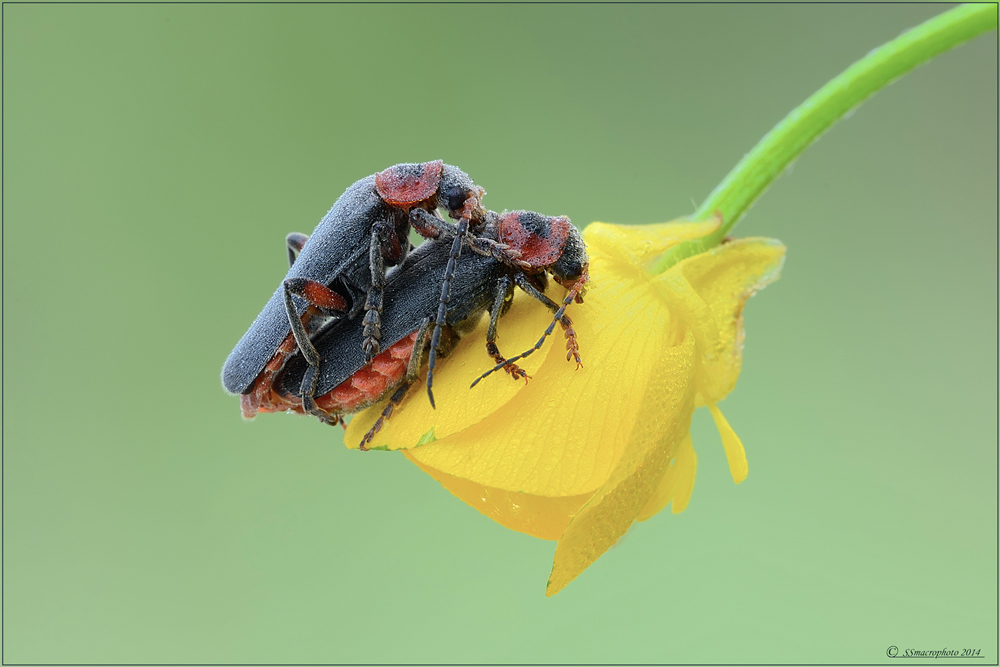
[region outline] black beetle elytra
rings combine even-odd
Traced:
[[[262,395],[269,391],[271,379],[289,355],[298,348],[314,369],[304,376],[300,394],[305,398],[306,410],[322,418],[326,414],[312,406],[312,389],[320,358],[308,338],[325,316],[333,315],[353,319],[364,309],[364,336],[358,347],[369,361],[381,350],[381,316],[386,268],[403,262],[411,248],[408,238],[411,227],[426,238],[452,237],[454,227],[433,215],[411,218],[410,211],[432,211],[440,206],[459,222],[462,231],[480,226],[485,211],[480,202],[485,193],[463,171],[440,161],[416,164],[399,164],[356,182],[341,195],[310,237],[295,232],[286,238],[291,266],[285,279],[226,360],[221,374],[225,390],[242,396],[243,416],[251,418]]]
[[[369,363],[360,349],[365,329],[355,320],[342,319],[328,323],[311,339],[321,358],[315,388],[317,408],[327,414],[326,423],[342,422],[341,415],[356,412],[391,395],[390,402],[360,445],[364,450],[415,381],[428,348],[440,301],[438,286],[449,263],[454,265],[450,294],[441,328],[442,334],[435,352],[446,353],[457,339],[472,329],[486,310],[490,313],[486,344],[487,352],[497,364],[494,370],[504,369],[515,379],[528,377],[521,368],[501,355],[496,343],[497,320],[510,308],[515,284],[554,312],[553,321],[535,347],[515,358],[520,358],[538,349],[559,321],[567,338],[568,359],[581,363],[574,330],[565,310],[574,300],[581,302],[587,278],[588,257],[580,233],[565,216],[552,218],[530,212],[518,211],[499,215],[488,211],[484,224],[469,243],[474,251],[454,258],[449,237],[425,242],[387,276],[382,334],[385,350]],[[294,353],[283,368],[276,370],[271,390],[257,408],[264,412],[291,410],[303,413],[301,387],[310,366],[301,354]],[[544,293],[548,272],[569,291],[561,304],[550,300]]]

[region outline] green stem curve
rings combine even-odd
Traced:
[[[743,216],[753,203],[799,154],[842,117],[880,89],[917,66],[966,41],[997,26],[997,3],[961,5],[923,23],[871,52],[825,85],[778,123],[733,169],[692,216],[691,220],[703,220],[718,212],[724,221],[719,230],[704,238],[682,243],[660,257],[652,269],[654,274],[661,273],[680,261],[717,245]]]

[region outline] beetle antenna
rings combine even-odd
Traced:
[[[486,192],[481,188],[477,188],[466,199],[462,208],[445,273],[432,339],[428,364],[427,385],[428,397],[432,408],[436,408],[432,390],[433,376],[442,329],[446,322],[447,308],[450,296],[450,285],[455,273],[457,262],[461,252],[461,245],[468,232],[470,221],[474,219],[477,226],[481,223],[482,212],[481,198]]]
[[[446,268],[442,286],[442,290],[431,341],[427,378],[426,382],[429,401],[432,408],[436,408],[432,389],[433,383],[433,376],[442,329],[445,324],[448,304],[450,299],[450,287],[456,268],[457,261],[460,255],[462,241],[468,229],[469,217],[464,214],[457,226],[457,234],[453,241],[451,250]]]
[[[567,294],[560,307],[556,312],[552,321],[536,344],[524,352],[508,359],[504,363],[498,364],[472,382],[470,388],[476,386],[479,382],[493,373],[503,369],[514,362],[524,358],[541,348],[546,338],[551,335],[557,322],[561,322],[566,329],[567,345],[568,352],[567,359],[575,357],[578,367],[582,364],[579,355],[575,332],[572,328],[572,322],[564,316],[566,309],[574,300],[583,288],[589,278],[587,267],[585,264],[582,274]]]

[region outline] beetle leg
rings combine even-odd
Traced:
[[[503,275],[499,281],[493,305],[490,311],[490,317],[486,340],[486,346],[487,352],[493,359],[498,366],[502,367],[514,380],[531,378],[526,372],[515,364],[508,362],[501,354],[496,344],[497,322],[501,314],[508,309],[513,293],[513,285],[509,275]]]
[[[542,302],[555,313],[553,322],[547,330],[546,336],[551,332],[555,322],[559,321],[563,328],[566,340],[567,360],[574,359],[578,369],[582,364],[575,331],[572,327],[572,321],[565,313],[566,308],[575,300],[580,301],[580,295],[586,283],[589,279],[589,274],[585,264],[583,273],[567,294],[561,305],[555,303],[533,285],[524,274],[515,274],[515,282],[530,295]]]
[[[346,313],[349,309],[347,301],[341,295],[317,281],[305,278],[290,278],[285,280],[283,284],[286,292],[304,299],[311,305],[316,307],[324,314],[329,315]],[[292,318],[291,314],[295,312],[293,307],[289,312],[290,321],[299,317]]]
[[[431,325],[433,321],[431,317],[426,317],[422,322],[417,334],[408,364],[407,369],[406,378],[407,382],[411,382],[415,381],[419,373],[422,363],[428,335],[431,333]]]
[[[367,362],[371,362],[380,351],[380,337],[381,313],[383,305],[383,294],[385,283],[385,268],[383,248],[391,242],[392,227],[384,221],[379,221],[373,226],[370,240],[369,257],[372,285],[368,292],[365,307],[363,348]]]
[[[473,382],[471,386],[475,386],[478,382],[508,364],[526,357],[541,348],[546,338],[553,332],[556,322],[562,323],[567,340],[567,360],[575,359],[578,369],[582,364],[575,332],[572,327],[572,321],[565,315],[565,311],[583,288],[589,277],[586,264],[583,273],[567,294],[561,305],[557,304],[540,292],[527,278],[524,274],[515,274],[515,282],[526,292],[543,303],[551,309],[556,308],[553,320],[535,345],[524,352],[507,360],[504,364],[499,364],[482,375]]]
[[[382,428],[385,421],[390,418],[394,410],[400,403],[418,376],[423,357],[424,348],[431,329],[432,319],[427,316],[422,322],[417,334],[408,364],[404,383],[393,393],[389,403],[373,426],[365,435],[359,447],[363,451],[367,451],[367,445]]]
[[[316,404],[315,397],[315,393],[318,382],[318,372],[319,366],[308,365],[306,369],[300,389],[302,397],[302,407],[304,411],[317,417],[320,421],[329,425],[334,426],[343,422],[342,416],[338,414],[330,414],[323,410]]]
[[[521,253],[505,244],[483,237],[468,237],[468,242],[470,246],[475,252],[487,256],[491,256],[498,261],[513,268],[528,269],[532,268],[531,264],[520,259]]]
[[[435,215],[421,208],[415,208],[410,211],[409,218],[410,224],[413,229],[424,238],[437,240],[438,239],[450,239],[455,234],[456,230],[454,226]]]
[[[359,451],[368,451],[367,445],[372,441],[374,437],[381,429],[385,421],[390,418],[394,410],[402,401],[412,384],[411,382],[404,382],[393,394],[384,410],[370,430],[366,433],[359,446]]]
[[[317,282],[301,278],[294,278],[283,281],[283,292],[286,312],[295,341],[308,364],[301,386],[303,409],[327,423],[336,424],[330,415],[319,409],[314,400],[314,396],[318,380],[318,371],[320,363],[320,356],[310,340],[306,328],[297,312],[292,296],[296,294],[303,297],[312,304],[326,311],[338,310],[347,311],[346,301],[339,295]]]
[[[293,266],[297,257],[301,252],[305,244],[309,237],[307,235],[296,232],[292,232],[286,236],[286,243],[289,261],[289,266]]]

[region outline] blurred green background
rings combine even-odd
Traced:
[[[455,499],[398,455],[347,451],[337,430],[286,415],[265,415],[247,424],[217,379],[223,361],[285,272],[284,234],[310,230],[349,183],[397,162],[441,159],[460,166],[487,188],[490,208],[529,208],[587,222],[656,223],[689,213],[768,129],[821,85],[873,48],[948,7],[943,5],[459,5],[5,5],[3,9],[3,539],[3,659],[10,662],[887,662],[886,647],[981,649],[987,663],[997,663],[997,43],[995,31],[924,66],[878,94],[809,149],[757,204],[735,233],[778,237],[790,248],[783,277],[748,304],[745,364],[738,388],[721,406],[748,450],[750,478],[736,488],[707,411],[694,415],[699,476],[689,509],[638,526],[555,599],[543,595],[555,544],[505,530]]]

